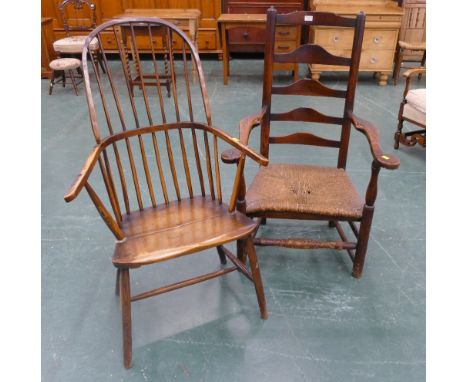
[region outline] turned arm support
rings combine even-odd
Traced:
[[[352,112],[348,112],[347,115],[354,127],[360,132],[365,135],[369,143],[370,147],[371,153],[374,159],[374,163],[380,167],[388,169],[397,169],[400,164],[399,158],[393,155],[389,154],[384,154],[380,146],[378,129],[371,123],[354,115]]]
[[[426,68],[422,67],[417,67],[419,68],[415,68],[407,70],[403,75],[406,79],[406,83],[405,88],[403,95],[404,99],[409,91],[411,82],[414,76],[417,75],[423,74],[426,72]]]

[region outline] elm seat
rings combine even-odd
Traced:
[[[53,45],[55,51],[60,53],[75,54],[81,54],[83,46],[87,36],[72,36],[63,38],[54,42]],[[95,37],[89,45],[89,50],[97,50],[99,46],[98,41]]]
[[[155,208],[148,208],[142,211],[136,211],[124,216],[122,229],[127,238],[116,243],[113,261],[115,266],[132,268],[163,261],[192,253],[229,242],[246,236],[255,230],[256,224],[253,220],[238,212],[228,213],[228,206],[210,198],[211,197],[200,197],[171,202],[167,205],[163,204]],[[203,228],[199,227],[203,220]]]
[[[362,217],[364,203],[345,171],[337,168],[306,165],[284,164],[270,164],[269,166],[260,168],[246,194],[247,214],[252,217],[262,213],[274,214],[276,212],[292,214],[305,214],[335,217],[339,216],[344,219],[358,220]]]

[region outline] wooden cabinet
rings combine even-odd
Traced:
[[[405,0],[403,3],[403,15],[399,38],[401,40],[410,43],[422,43],[426,41],[426,0]],[[406,50],[403,54],[403,61],[421,61],[423,52],[419,51],[410,51]]]
[[[272,0],[268,1],[262,0],[224,0],[224,13],[239,14],[266,14],[267,9],[271,6],[275,7],[279,13],[287,13],[302,10],[304,10],[304,2],[300,0]],[[247,27],[243,26],[229,31],[228,36],[229,52],[264,52],[265,30],[252,27]],[[293,49],[297,46],[296,41],[297,39],[296,28],[292,28],[282,27],[281,32],[277,32],[277,40],[282,40],[281,47],[278,51],[285,53]]]
[[[355,15],[361,11],[366,12],[366,22],[359,71],[378,72],[379,84],[386,85],[388,77],[392,72],[394,57],[403,11],[394,1],[382,0],[350,0],[346,1],[334,0],[310,0],[310,9],[316,11],[331,12],[346,16]],[[353,32],[332,27],[315,27],[310,30],[310,41],[321,45],[331,53],[342,56],[350,57],[353,37]],[[338,67],[323,65],[311,65],[310,69],[313,78],[318,79],[322,71],[342,71],[344,67]]]
[[[217,39],[217,19],[221,13],[221,0],[180,0],[176,1],[170,0],[94,0],[96,7],[96,17],[98,25],[113,18],[116,15],[124,13],[126,9],[143,8],[141,9],[156,8],[179,9],[199,9],[201,13],[199,27],[198,31],[199,35],[198,40],[200,53],[221,53]],[[53,26],[56,40],[66,36],[60,16],[58,7],[62,0],[41,0],[41,9],[42,17],[49,17],[53,19]],[[111,33],[102,41],[107,49],[118,49]],[[76,34],[84,34],[82,32]]]
[[[41,21],[41,78],[48,78],[52,72],[49,66],[50,62],[55,59],[55,53],[52,45],[55,39],[54,33],[52,25],[53,19],[51,18],[42,18]]]

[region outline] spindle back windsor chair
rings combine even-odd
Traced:
[[[359,278],[362,274],[377,193],[377,181],[380,168],[394,169],[399,167],[399,159],[383,152],[380,147],[378,129],[368,122],[354,115],[353,110],[359,63],[364,30],[365,16],[362,12],[354,18],[342,17],[332,13],[318,12],[297,12],[279,15],[273,7],[267,11],[267,23],[262,110],[258,113],[242,120],[240,126],[240,140],[247,145],[252,128],[261,125],[260,138],[260,153],[268,158],[271,144],[306,145],[339,149],[337,167],[296,164],[273,164],[260,168],[247,191],[241,189],[237,204],[239,210],[254,218],[259,218],[263,223],[268,218],[314,220],[329,220],[329,227],[336,227],[341,241],[324,241],[305,238],[275,238],[257,237],[254,241],[256,245],[311,249],[317,248],[346,250],[353,263],[353,276]],[[303,44],[292,52],[280,54],[274,52],[275,40],[275,30],[277,25],[348,28],[354,30],[353,48],[347,58],[332,54],[318,44]],[[346,89],[342,90],[331,88],[314,79],[303,78],[285,86],[273,86],[273,63],[289,63],[334,65],[349,67],[349,74]],[[345,170],[347,161],[351,125],[366,136],[373,157],[371,178],[363,201]],[[279,96],[307,96],[306,106],[279,113],[272,110],[272,95]],[[326,115],[310,107],[317,96],[344,99],[344,107],[337,110],[337,116]],[[313,125],[308,123],[339,126],[334,133],[337,139],[324,138],[312,133]],[[347,221],[358,242],[349,241],[339,221]],[[284,122],[288,122],[288,126],[274,131],[284,133],[274,137],[270,128],[272,123],[285,126]],[[226,162],[235,163],[238,159],[232,150],[222,156]],[[293,132],[284,136],[285,131]]]
[[[117,270],[116,293],[120,295],[122,311],[124,366],[129,369],[132,363],[131,302],[139,300],[203,281],[237,270],[254,283],[262,319],[268,318],[261,278],[252,237],[256,224],[249,218],[234,209],[246,156],[265,166],[267,159],[213,126],[205,79],[196,48],[183,32],[169,22],[153,18],[126,18],[107,22],[99,26],[87,37],[82,54],[85,88],[92,130],[96,144],[78,177],[65,196],[67,202],[73,201],[84,188],[116,240],[113,263]],[[229,258],[234,265],[210,273],[132,296],[130,292],[129,270],[191,254],[208,248],[216,248],[222,264]],[[219,147],[223,142],[241,151],[240,163],[234,178],[229,204],[223,202],[221,169],[219,163]],[[170,51],[169,57],[172,97],[163,97],[158,68],[164,60],[156,51],[154,34],[166,36]],[[157,86],[146,87],[143,80],[141,84],[142,91],[135,95],[131,88],[130,57],[139,64],[132,67],[141,75],[143,70],[152,72]],[[103,40],[103,33],[113,33],[118,46],[120,61],[110,61]],[[247,268],[245,255],[237,259],[223,244],[239,240],[246,247],[251,270]],[[106,72],[100,73],[95,59],[87,55],[90,43],[93,39],[97,39]],[[176,62],[172,50],[173,34],[182,40],[181,59]],[[141,46],[149,42],[152,48],[149,56],[143,56]],[[103,183],[99,189],[90,183],[97,181],[99,173]],[[196,79],[192,77],[191,65],[195,65]]]

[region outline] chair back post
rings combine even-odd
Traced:
[[[347,156],[348,151],[351,127],[351,122],[348,116],[348,112],[353,112],[356,89],[357,84],[359,67],[361,55],[365,23],[365,15],[361,10],[356,19],[356,25],[354,29],[354,33],[350,68],[349,72],[347,89],[344,110],[344,122],[342,127],[341,138],[340,137],[341,145],[339,151],[337,168],[346,168]]]
[[[59,5],[59,9],[62,20],[63,26],[67,36],[70,36],[70,31],[85,31],[96,28],[96,7],[94,3],[89,0],[65,0]],[[73,26],[69,24],[69,17],[67,17],[67,12],[66,10],[68,6],[72,6],[75,12],[81,11],[85,5],[89,8],[91,15],[91,25],[83,25]]]
[[[270,119],[272,92],[273,61],[276,22],[277,11],[272,5],[267,11],[266,38],[264,56],[264,78],[263,85],[262,108],[265,108],[266,112],[261,124],[261,142],[260,151],[262,155],[268,158],[269,154]]]

